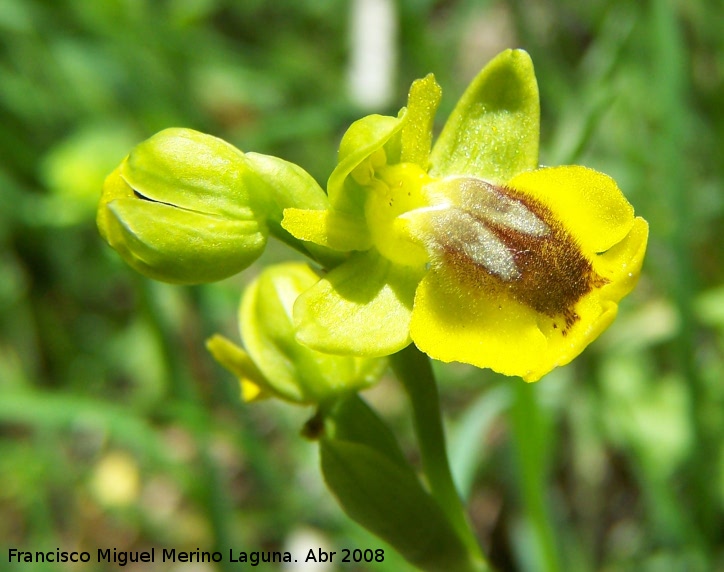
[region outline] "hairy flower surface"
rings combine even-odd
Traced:
[[[397,117],[371,115],[353,123],[341,141],[338,164],[328,182],[329,207],[323,210],[285,209],[282,226],[296,238],[350,254],[349,258],[298,297],[293,309],[298,341],[323,352],[370,356],[390,355],[412,342],[436,360],[466,362],[534,382],[555,367],[570,362],[614,320],[618,301],[632,289],[639,275],[648,237],[648,226],[632,209],[611,177],[580,166],[538,168],[539,111],[538,91],[530,57],[521,50],[509,50],[496,57],[475,79],[457,105],[431,151],[432,126],[441,91],[431,75],[412,84],[408,104]]]

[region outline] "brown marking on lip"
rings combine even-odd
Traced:
[[[552,318],[563,317],[564,327],[559,329],[557,322],[552,325],[564,335],[580,318],[574,309],[579,300],[594,289],[609,282],[595,272],[590,262],[582,253],[575,239],[568,233],[545,205],[511,188],[494,185],[495,191],[521,204],[548,226],[549,230],[545,235],[528,234],[487,219],[466,208],[465,212],[490,231],[502,242],[513,257],[519,276],[506,280],[493,273],[482,264],[473,260],[463,252],[455,242],[444,235],[436,235],[436,244],[441,252],[443,265],[452,269],[457,279],[468,287],[483,291],[503,293],[543,314]]]

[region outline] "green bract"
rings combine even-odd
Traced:
[[[266,268],[248,287],[243,297],[239,314],[244,350],[218,335],[209,339],[208,346],[215,358],[241,380],[243,397],[246,401],[272,395],[296,403],[326,403],[340,396],[366,387],[377,380],[386,366],[385,360],[331,355],[316,351],[297,343],[291,313],[297,296],[317,282],[319,278],[307,265],[299,263],[286,263]]]
[[[327,414],[324,420],[324,433],[320,439],[321,466],[326,483],[348,515],[391,545],[410,562],[427,571],[457,571],[464,572],[479,570],[441,508],[421,483],[415,471],[407,461],[392,433],[368,405],[358,396],[352,395],[338,401]]]

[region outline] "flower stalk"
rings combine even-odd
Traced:
[[[391,366],[397,377],[402,382],[412,406],[414,426],[420,451],[424,473],[432,495],[441,507],[468,551],[472,564],[477,572],[484,572],[490,569],[482,553],[478,540],[473,532],[452,477],[447,452],[438,390],[430,362],[428,357],[412,345],[391,357]]]

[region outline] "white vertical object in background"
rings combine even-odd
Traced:
[[[394,0],[351,0],[350,45],[351,56],[349,68],[348,85],[351,99],[362,108],[371,109],[383,107],[389,102],[392,96],[396,63],[396,52],[395,48],[397,24]]]
[[[345,565],[340,562],[344,556],[339,548],[334,548],[329,538],[320,531],[313,528],[303,527],[291,532],[285,541],[284,550],[290,552],[298,562],[283,564],[281,569],[285,572],[333,572],[337,570],[342,570]],[[315,562],[311,560],[306,562],[310,550],[314,552],[315,558],[319,558],[319,550],[322,550],[328,554],[332,551],[336,551],[332,562]]]

